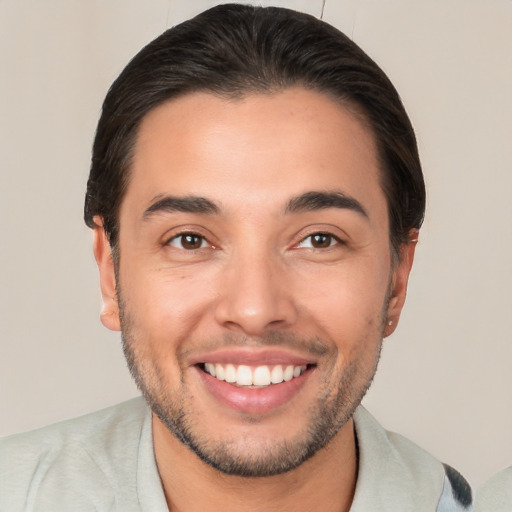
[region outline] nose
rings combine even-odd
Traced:
[[[216,321],[230,330],[242,332],[249,336],[261,336],[267,331],[286,328],[295,323],[297,319],[297,311],[285,264],[279,258],[268,253],[244,250],[230,260],[222,282],[220,284],[220,295],[216,305],[215,313]]]

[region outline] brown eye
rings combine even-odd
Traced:
[[[299,243],[298,247],[303,248],[326,249],[331,247],[336,244],[340,243],[339,239],[333,235],[329,233],[315,233],[308,236]]]
[[[331,246],[332,242],[332,236],[328,234],[320,233],[311,236],[311,243],[313,247],[318,248],[326,248]]]
[[[199,249],[205,247],[207,243],[203,236],[193,233],[184,233],[173,238],[169,241],[169,245],[181,249],[190,250],[194,250]]]

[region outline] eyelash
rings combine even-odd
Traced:
[[[194,232],[183,232],[175,235],[166,242],[167,245],[190,252],[199,250],[208,247],[213,247],[204,236]],[[302,239],[296,246],[298,248],[306,248],[316,250],[323,250],[328,249],[336,245],[344,245],[344,242],[338,237],[331,233],[321,231],[312,233]],[[200,247],[191,247],[187,248],[183,244],[185,237],[193,237],[200,241]],[[314,247],[313,237],[325,237],[330,243],[325,247]],[[307,240],[311,240],[311,245],[306,247],[305,243]],[[180,246],[174,245],[173,242],[177,242]]]
[[[167,245],[188,251],[194,251],[206,248],[207,246],[212,247],[205,237],[197,233],[193,232],[183,232],[178,234],[177,234],[170,238],[166,243]],[[184,240],[186,236],[191,237],[199,239],[201,243],[199,247],[186,248],[183,244]],[[180,243],[181,247],[178,247],[171,242],[175,242]],[[181,238],[181,244],[179,241]]]
[[[336,245],[342,245],[345,243],[341,239],[333,234],[328,232],[324,232],[320,231],[321,232],[315,232],[310,234],[302,239],[296,247],[301,247],[318,250],[328,249]],[[326,247],[314,247],[313,243],[307,247],[303,245],[305,241],[309,239],[313,240],[313,237],[318,237],[321,236],[329,239],[329,245]]]

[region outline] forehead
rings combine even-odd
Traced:
[[[384,213],[385,201],[380,185],[380,174],[374,139],[356,113],[320,93],[300,88],[295,88],[272,94],[249,94],[239,99],[227,99],[203,92],[193,93],[166,103],[152,110],[142,121],[136,141],[128,190],[120,212],[139,201],[144,208],[159,195],[194,195],[211,198],[228,209],[251,205],[255,207],[266,203],[271,208],[276,207],[292,197],[311,190],[337,190],[355,197],[367,205]]]

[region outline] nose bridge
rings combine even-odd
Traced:
[[[286,269],[284,263],[277,252],[267,245],[260,243],[247,243],[236,248],[229,260],[216,312],[217,321],[231,329],[235,328],[243,331],[249,335],[260,335],[266,330],[287,326],[294,322],[296,314],[290,290],[286,285]]]

